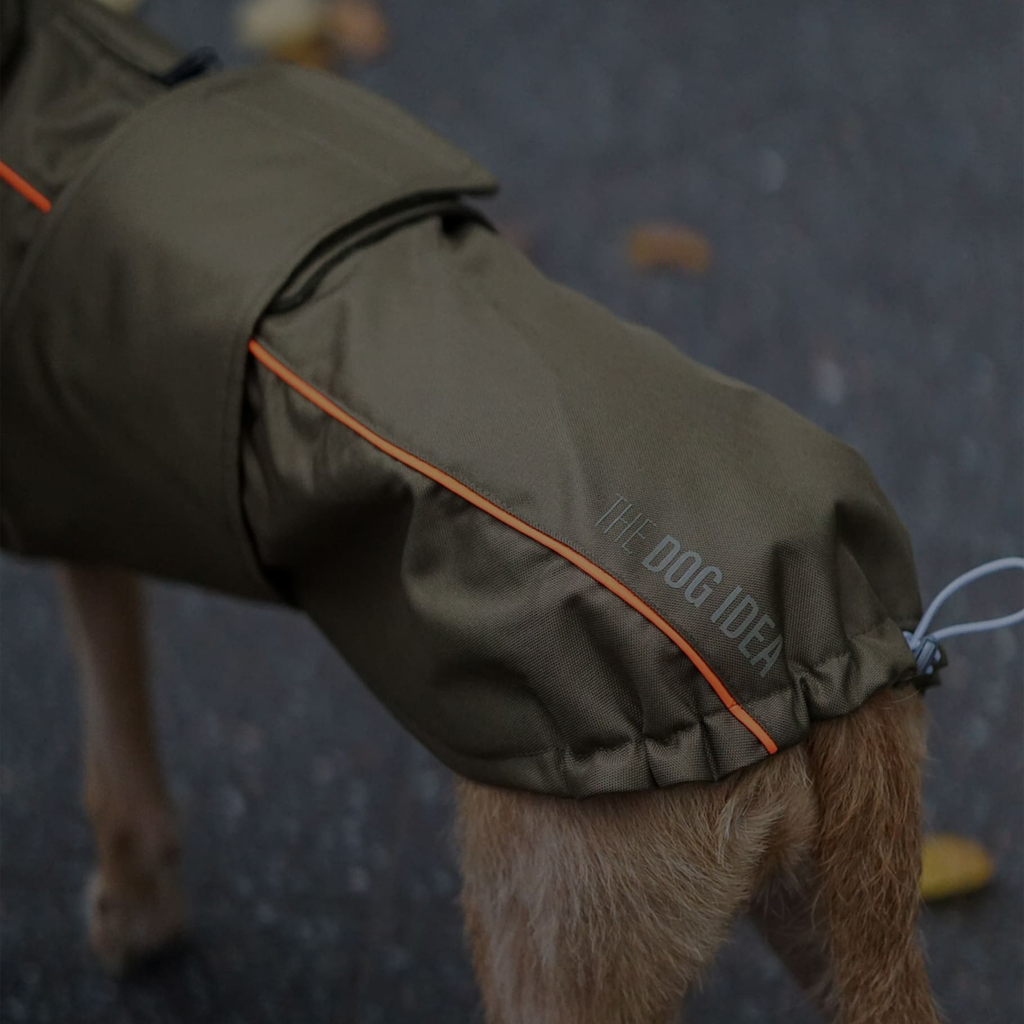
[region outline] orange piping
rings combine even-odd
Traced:
[[[0,161],[0,179],[18,192],[31,203],[44,213],[49,213],[52,205],[50,201],[29,183],[6,164]]]
[[[441,470],[379,436],[293,372],[252,338],[249,343],[249,351],[259,362],[289,386],[321,410],[350,429],[379,450],[444,487],[494,518],[552,551],[571,563],[617,596],[654,625],[685,654],[712,688],[731,714],[753,734],[771,755],[777,752],[777,745],[766,732],[736,701],[716,674],[692,646],[663,618],[627,587],[604,570],[568,546],[533,527],[491,502]]]

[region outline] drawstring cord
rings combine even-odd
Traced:
[[[911,650],[915,656],[919,673],[925,676],[931,675],[942,657],[939,644],[942,640],[961,635],[991,631],[1024,622],[1024,609],[999,618],[952,625],[927,633],[932,621],[946,601],[953,595],[973,582],[1001,571],[1016,569],[1024,571],[1024,557],[1014,557],[998,559],[981,565],[961,575],[945,586],[931,603],[914,631],[904,631],[904,635]]]

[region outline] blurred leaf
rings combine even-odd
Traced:
[[[235,19],[239,41],[246,47],[265,51],[279,58],[310,66],[322,67],[329,63],[331,51],[324,35],[324,7],[316,0],[245,0],[236,10]]]
[[[987,851],[975,841],[950,834],[927,835],[924,843],[920,887],[922,898],[926,900],[938,900],[977,891],[989,883],[994,873],[994,863]]]
[[[636,226],[630,233],[628,243],[629,262],[641,269],[669,268],[682,270],[692,274],[701,275],[707,271],[711,260],[711,245],[705,236],[685,226],[665,223],[649,223]]]
[[[332,64],[336,53],[330,43],[322,34],[301,39],[294,39],[271,48],[269,53],[277,59],[316,69],[328,69]]]

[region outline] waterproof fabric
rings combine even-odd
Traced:
[[[690,361],[658,336],[549,281],[462,201],[495,185],[482,168],[385,102],[332,77],[278,65],[197,75],[160,41],[79,0],[32,33],[13,74],[4,73],[3,160],[54,202],[46,215],[9,187],[3,190],[2,542],[20,553],[104,561],[249,597],[286,601],[307,613],[401,722],[454,771],[485,782],[574,797],[717,779],[802,740],[812,721],[851,712],[878,689],[913,680],[917,667],[902,633],[921,617],[909,538],[859,455],[766,395]]]

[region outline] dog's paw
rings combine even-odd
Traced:
[[[90,946],[106,970],[117,975],[123,975],[180,945],[185,937],[187,922],[186,907],[179,869],[180,852],[176,841],[168,841],[149,853],[134,847],[126,835],[118,856],[94,870],[86,888],[86,906]]]

